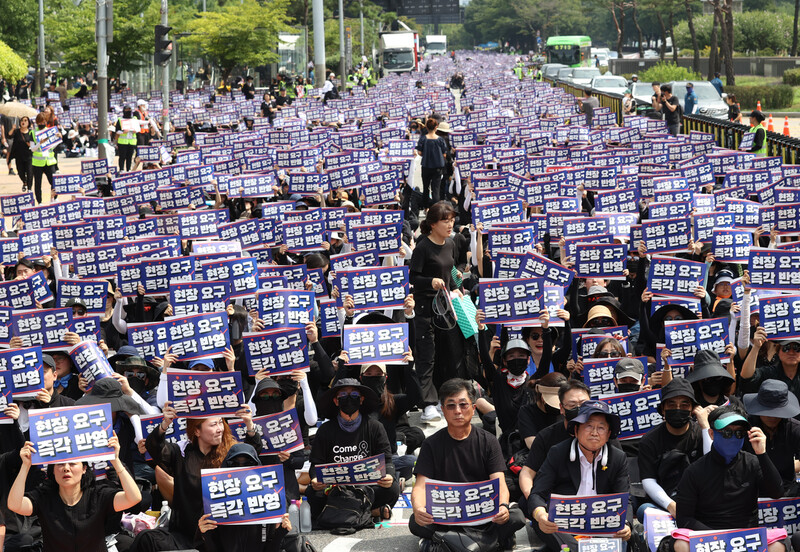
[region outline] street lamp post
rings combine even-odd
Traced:
[[[345,78],[346,76],[345,43],[344,20],[344,11],[343,0],[339,0],[338,4],[339,8],[339,27],[340,49],[340,78],[341,88],[340,92],[343,96],[345,94],[346,82]]]
[[[107,23],[108,15],[107,4],[108,0],[97,0],[96,14],[97,18],[97,37],[97,78],[98,94],[97,98],[98,112],[98,157],[106,160],[109,137],[108,124],[108,108],[109,104],[108,97],[107,51],[108,31]]]
[[[326,62],[324,28],[324,15],[323,0],[313,0],[312,5],[313,30],[314,46],[315,84],[316,88],[322,88],[325,80]]]
[[[39,66],[40,66],[38,83],[40,94],[44,94],[44,84],[45,80],[44,78],[45,66],[44,25],[44,17],[43,0],[39,0],[38,4],[39,16],[39,35],[38,44]]]

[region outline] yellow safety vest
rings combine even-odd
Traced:
[[[132,132],[124,132],[117,137],[117,143],[121,145],[136,145],[137,143],[136,132]],[[121,125],[122,118],[118,118],[117,122]]]
[[[57,162],[55,158],[54,152],[52,149],[46,152],[42,152],[40,149],[32,152],[32,166],[42,167],[56,165]],[[38,145],[39,141],[37,135],[39,132],[43,132],[48,129],[44,129],[41,131],[37,131],[36,129],[32,129],[33,142]]]
[[[764,127],[763,122],[752,128],[748,131],[755,134],[759,128],[764,130],[764,140],[762,146],[762,148],[752,153],[756,153],[757,155],[766,156],[767,152],[767,132],[765,127]]]

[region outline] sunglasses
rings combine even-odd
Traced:
[[[747,435],[747,431],[743,429],[739,429],[735,430],[725,428],[727,429],[718,430],[718,432],[723,438],[728,439],[734,437],[738,439],[743,439]]]
[[[123,375],[127,378],[135,377],[139,379],[143,380],[147,377],[145,372],[135,371],[125,371]]]
[[[800,352],[800,344],[798,343],[787,343],[789,344],[784,344],[782,347],[782,351],[785,352]]]
[[[529,338],[534,341],[539,340],[542,336],[544,334],[537,332],[531,332]]]
[[[605,351],[603,352],[599,352],[595,354],[595,358],[615,358],[619,357],[619,353],[618,353],[614,351]]]
[[[347,398],[348,396],[352,398],[357,400],[361,398],[361,393],[358,391],[352,391],[349,393],[344,392],[338,394],[337,397],[340,400]]]
[[[615,322],[611,318],[605,317],[599,317],[591,320],[589,324],[593,327],[607,327],[614,326]]]
[[[679,316],[674,316],[672,317],[665,317],[664,320],[665,322],[674,321],[678,321],[683,319]]]

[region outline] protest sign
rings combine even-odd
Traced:
[[[479,284],[480,307],[485,313],[485,323],[492,324],[525,323],[538,320],[541,311],[544,307],[543,298],[545,280],[541,278],[522,278],[518,279],[484,279]]]
[[[792,339],[800,337],[800,295],[781,295],[769,297],[759,297],[759,325],[764,328],[768,338],[775,340]]]
[[[185,437],[188,418],[176,418],[169,426],[164,435],[165,441],[177,444],[183,440],[189,441]],[[149,416],[140,416],[142,431],[145,438],[156,429],[163,424],[163,414]],[[145,460],[153,460],[149,453],[145,453]]]
[[[800,498],[794,497],[789,498],[773,499],[760,499],[758,502],[758,510],[759,526],[763,526],[769,528],[784,528],[790,536],[791,535],[800,531]]]
[[[42,354],[42,348],[37,346],[27,348],[0,350],[0,371],[7,371],[11,375],[12,395],[15,400],[23,400],[33,398],[44,388]]]
[[[168,350],[182,360],[191,360],[206,358],[220,357],[225,349],[230,347],[227,312],[206,313],[181,317],[177,316],[171,317],[162,322],[128,324],[128,343],[139,350],[141,356],[147,360],[162,358]]]
[[[670,536],[673,530],[677,528],[674,520],[669,513],[657,508],[649,507],[644,510],[644,533],[645,539],[651,552],[656,552],[661,541],[665,536]]]
[[[708,266],[704,263],[691,261],[669,257],[654,255],[651,260],[647,283],[648,288],[653,294],[671,297],[695,298],[694,291],[698,286],[705,288],[708,271]]]
[[[217,281],[224,280],[228,281],[230,288],[230,298],[239,298],[253,296],[258,289],[258,269],[256,259],[251,256],[228,260],[207,262],[202,264],[202,279],[208,281]]]
[[[548,520],[555,523],[558,527],[558,531],[575,535],[606,535],[613,534],[624,528],[629,497],[628,493],[592,496],[570,496],[555,494],[551,494],[548,510]]]
[[[173,308],[173,316],[186,316],[196,314],[225,311],[229,301],[229,283],[225,281],[194,281],[188,282],[176,281],[170,283],[169,292],[169,303]]]
[[[725,348],[730,341],[729,332],[729,318],[718,318],[687,321],[678,320],[674,321],[665,321],[665,347],[671,351],[668,363],[673,364],[693,364],[696,353],[701,350],[711,350],[718,354],[724,363],[730,357],[725,354]]]
[[[33,465],[60,463],[72,461],[109,460],[115,457],[113,448],[107,444],[112,434],[112,420],[111,405],[105,404],[29,410],[30,432],[30,440],[34,443],[36,451],[32,456]]]
[[[256,333],[243,334],[243,346],[249,375],[254,375],[261,370],[266,370],[267,375],[276,375],[289,373],[296,370],[308,371],[309,367],[309,360],[308,343],[305,329],[298,328]]]
[[[287,327],[302,328],[314,319],[315,303],[314,291],[301,291],[282,289],[267,290],[256,293],[256,303],[259,318],[263,323],[265,329],[274,329]]]
[[[768,552],[766,528],[750,528],[748,529],[741,529],[714,531],[693,531],[689,538],[689,552],[706,552],[713,545],[715,550],[729,550],[734,551],[745,550],[749,552]],[[754,136],[754,133],[747,133],[743,136]]]
[[[379,324],[345,325],[343,329],[343,350],[347,351],[349,358],[348,364],[365,365],[380,363],[400,363],[405,364],[404,355],[409,350],[408,323],[399,323],[397,324]]]
[[[575,276],[574,272],[568,269],[546,257],[532,252],[527,252],[524,257],[514,277],[518,279],[533,278],[544,278],[546,285],[557,285],[567,289]]]
[[[222,525],[261,525],[269,523],[279,523],[287,510],[283,465],[234,468],[208,469],[201,470],[201,486],[203,502],[203,512],[211,515],[211,519]]]
[[[599,398],[608,404],[611,412],[617,414],[620,418],[620,429],[619,440],[626,440],[642,436],[663,422],[663,418],[658,412],[658,406],[661,401],[661,393],[660,389],[620,394]]]
[[[322,250],[322,244],[325,239],[325,221],[321,220],[307,220],[309,221],[283,222],[282,225],[283,244],[292,252],[304,252]]]
[[[103,280],[77,279],[57,279],[57,307],[66,307],[66,304],[72,299],[78,299],[86,305],[87,313],[105,314],[106,302],[109,292],[109,284]]]
[[[44,350],[63,350],[69,347],[62,339],[73,319],[71,308],[61,308],[59,309],[42,309],[36,310],[14,311],[11,316],[12,331],[15,336],[21,338],[23,347],[40,346]]]
[[[652,220],[644,220],[642,223],[643,240],[649,254],[662,253],[682,252],[687,250],[691,235],[691,228],[689,219],[688,218],[679,218]]]
[[[752,288],[758,289],[791,291],[800,288],[800,251],[792,251],[751,247],[748,265]]]
[[[717,229],[715,228],[712,233],[712,243],[711,252],[714,257],[715,261],[721,262],[740,263],[747,263],[749,260],[749,253],[753,241],[753,237],[751,233],[747,231],[735,229]]]
[[[259,455],[270,455],[282,452],[293,452],[304,448],[304,444],[298,416],[295,408],[281,412],[253,418],[252,422],[260,428],[262,448],[258,451]],[[230,421],[229,425],[233,433],[240,441],[244,441],[246,434],[245,421]]]
[[[499,511],[499,480],[495,479],[485,481],[462,483],[439,481],[428,479],[425,484],[425,508],[437,524],[467,526],[484,524],[491,520]]]
[[[191,370],[167,369],[167,379],[168,399],[179,417],[196,418],[202,418],[212,416],[235,414],[244,403],[240,372],[236,371],[226,372],[206,372]]]
[[[339,271],[338,276],[346,274],[346,278],[342,280],[343,288],[339,293],[352,296],[355,310],[378,310],[402,308],[405,300],[409,293],[409,266],[390,267],[384,267],[354,268]]]
[[[578,243],[575,247],[576,251],[575,260],[575,270],[578,277],[587,278],[621,279],[625,277],[623,273],[626,267],[628,244],[610,244]]]
[[[321,331],[321,337],[325,338],[330,337],[338,337],[341,333],[342,325],[338,315],[338,307],[335,299],[331,299],[329,300],[321,300],[319,304]]]
[[[314,466],[317,480],[322,483],[333,485],[368,485],[375,484],[386,475],[385,455],[383,453],[354,461],[328,464],[319,464]]]
[[[113,377],[114,371],[104,353],[96,343],[92,341],[86,341],[78,344],[71,348],[68,353],[78,371],[83,378],[87,380],[87,386],[86,391],[90,392],[95,382],[100,379],[107,377]]]
[[[607,359],[605,358],[593,358],[583,357],[583,381],[589,387],[591,397],[599,397],[605,395],[611,395],[616,393],[616,388],[613,381],[615,368],[620,359],[616,358]],[[648,366],[646,357],[636,357],[642,362],[644,366]]]

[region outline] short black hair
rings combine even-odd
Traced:
[[[563,404],[564,396],[569,392],[573,390],[581,390],[585,391],[587,395],[591,397],[591,392],[589,388],[583,381],[574,379],[569,379],[561,385],[558,392],[559,401]]]
[[[665,85],[661,85],[661,89],[662,93],[665,92],[673,93],[672,92],[672,86],[668,84],[663,84]]]
[[[459,378],[453,378],[444,382],[439,389],[439,398],[442,405],[446,399],[459,394],[463,391],[466,391],[471,402],[475,403],[477,399],[473,386],[469,381]]]
[[[656,81],[653,81],[651,84],[651,86],[660,86],[660,83]]]
[[[729,404],[715,409],[708,415],[708,421],[709,427],[713,429],[715,421],[724,415],[729,414],[737,414],[747,419],[747,412],[737,405],[735,404]]]

